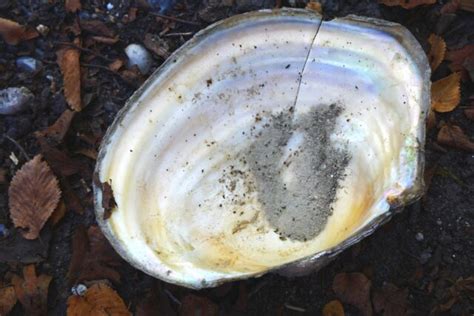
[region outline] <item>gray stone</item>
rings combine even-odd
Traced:
[[[128,58],[128,67],[133,67],[135,64],[139,69],[142,74],[147,74],[150,70],[152,58],[150,53],[142,46],[138,44],[130,44],[125,48],[125,52]]]
[[[0,114],[7,115],[15,114],[23,111],[28,108],[28,103],[32,101],[34,97],[30,90],[24,87],[13,87],[0,90]]]
[[[22,56],[24,57],[20,57],[16,60],[16,64],[17,68],[23,71],[31,73],[37,73],[42,67],[42,63],[34,58],[27,56]]]

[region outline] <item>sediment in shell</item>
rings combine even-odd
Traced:
[[[216,23],[202,31],[169,58],[131,98],[107,133],[98,158],[96,173],[100,180],[111,184],[117,206],[108,220],[103,219],[102,186],[94,185],[97,219],[102,229],[119,253],[133,265],[149,274],[169,282],[195,288],[214,286],[226,281],[260,275],[269,271],[299,274],[317,267],[351,244],[369,234],[392,214],[393,209],[418,197],[421,191],[421,175],[423,167],[424,121],[429,104],[429,67],[420,46],[409,32],[400,25],[384,21],[352,16],[325,22],[316,14],[301,10],[255,11]]]

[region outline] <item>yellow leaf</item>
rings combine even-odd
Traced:
[[[446,51],[446,44],[443,38],[434,34],[431,34],[428,39],[428,41],[431,46],[431,48],[429,52],[428,57],[432,71],[435,71],[444,59]]]
[[[461,73],[454,73],[433,83],[431,89],[432,109],[437,112],[449,112],[456,108],[460,101],[461,94],[460,89],[460,85]]]
[[[338,300],[334,300],[332,301],[331,301],[324,306],[322,313],[323,316],[344,316],[345,314],[342,304]]]

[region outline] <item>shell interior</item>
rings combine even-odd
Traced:
[[[103,220],[102,191],[95,185],[96,208],[100,225],[118,252],[134,265],[155,277],[193,288],[212,286],[224,281],[259,275],[287,264],[307,261],[329,251],[360,232],[383,214],[389,214],[391,203],[402,204],[416,197],[421,190],[422,150],[424,139],[424,120],[429,101],[429,69],[422,50],[409,32],[400,25],[373,19],[350,17],[323,22],[320,16],[301,10],[257,11],[217,23],[201,32],[174,54],[128,102],[105,137],[98,161],[97,170],[100,180],[111,184],[117,206],[108,220]]]

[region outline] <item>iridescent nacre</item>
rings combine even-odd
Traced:
[[[105,136],[97,163],[96,174],[101,181],[110,183],[117,206],[109,219],[104,219],[101,186],[94,185],[97,219],[104,233],[118,252],[131,264],[149,274],[166,281],[193,288],[214,286],[226,281],[258,276],[270,271],[294,275],[308,272],[319,267],[339,252],[366,236],[390,217],[395,209],[419,197],[422,190],[424,123],[429,105],[429,66],[421,47],[403,26],[381,20],[351,16],[326,22],[317,14],[302,10],[256,11],[233,17],[206,28],[173,54],[128,101]]]

